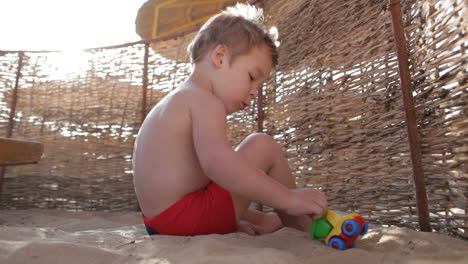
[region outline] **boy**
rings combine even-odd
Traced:
[[[142,212],[143,219],[149,234],[185,235],[224,234],[238,230],[253,235],[276,231],[284,225],[308,232],[311,224],[311,217],[319,218],[327,211],[327,202],[323,193],[309,188],[295,189],[295,182],[280,146],[269,136],[258,133],[248,136],[236,149],[232,149],[226,135],[226,115],[243,110],[258,93],[258,89],[267,78],[271,70],[277,63],[277,51],[273,41],[261,23],[262,13],[254,7],[239,4],[208,20],[188,47],[194,70],[184,84],[170,93],[153,108],[142,125],[135,143],[133,168],[135,189]],[[248,207],[252,200],[276,209],[277,213],[265,214]]]

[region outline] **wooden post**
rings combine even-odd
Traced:
[[[263,128],[264,128],[263,124],[264,120],[264,107],[263,86],[264,85],[260,86],[258,90],[257,105],[257,132],[262,133],[263,133]],[[263,212],[263,205],[257,202],[255,208],[259,211]]]
[[[145,118],[146,118],[147,112],[147,97],[148,79],[148,75],[149,47],[149,43],[145,43],[144,63],[143,74],[142,96],[142,101],[141,118],[141,122],[142,124]]]
[[[263,131],[264,125],[263,127],[264,117],[264,103],[263,90],[263,86],[262,86],[258,89],[257,108],[257,132],[258,132],[262,133]]]
[[[21,77],[21,72],[23,65],[23,60],[24,54],[23,50],[18,52],[19,58],[16,76],[15,85],[13,92],[12,101],[10,111],[8,128],[6,137],[8,138],[12,136],[13,132],[14,122],[14,117],[16,113],[16,109],[18,94],[19,85],[19,81]]]
[[[419,224],[422,231],[429,232],[431,231],[429,216],[428,203],[425,185],[426,185],[422,167],[420,145],[417,127],[414,104],[412,94],[412,90],[411,81],[408,63],[408,57],[401,10],[400,0],[389,0],[389,4],[392,18],[393,30],[397,55],[398,59],[399,71],[404,107],[405,109],[407,130],[411,154],[413,177],[415,188]]]
[[[9,120],[6,137],[9,138],[12,136],[13,132],[14,123],[14,119],[16,112],[16,108],[18,96],[19,81],[21,77],[21,72],[23,65],[24,51],[19,51],[18,53],[19,57],[18,62],[18,66],[17,68],[15,84],[12,96],[12,100],[10,109]],[[3,180],[6,169],[7,168],[3,166],[1,167],[0,168],[0,195],[1,195],[3,184]]]

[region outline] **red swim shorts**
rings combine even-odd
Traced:
[[[182,235],[224,234],[235,232],[237,228],[236,216],[232,198],[229,192],[212,181],[205,189],[188,194],[164,211],[151,219],[146,218],[142,213],[143,219],[149,234]]]

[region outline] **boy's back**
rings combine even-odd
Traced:
[[[195,101],[193,97],[201,97],[197,94],[206,92],[195,87],[186,86],[173,91],[158,103],[147,116],[142,126],[135,145],[134,156],[134,181],[136,192],[142,211],[146,217],[150,218],[158,214],[185,195],[200,189],[207,185],[210,180],[205,175],[199,164],[195,151],[193,141],[190,109]]]

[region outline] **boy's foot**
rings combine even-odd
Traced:
[[[239,220],[238,231],[246,233],[250,235],[255,235],[275,232],[283,227],[281,220],[276,213],[262,213],[261,218],[255,224],[247,221]]]

